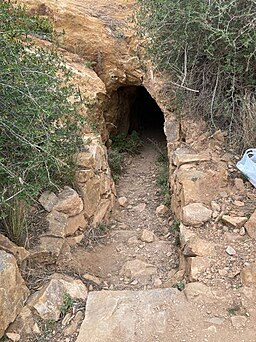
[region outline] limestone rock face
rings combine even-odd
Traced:
[[[193,203],[186,206],[182,209],[182,217],[184,225],[199,226],[206,222],[210,220],[212,215],[212,210],[211,210],[206,207],[201,203]]]
[[[42,319],[47,320],[52,320],[57,321],[60,316],[60,309],[64,299],[65,294],[69,294],[72,299],[78,299],[85,300],[87,297],[87,289],[83,283],[79,280],[76,280],[68,276],[63,275],[59,274],[54,274],[51,279],[49,283],[44,286],[41,290],[35,293],[29,298],[28,305],[32,311],[34,310]]]
[[[14,256],[0,249],[0,338],[2,337],[6,329],[10,323],[14,321],[16,317],[22,309],[25,302],[29,294],[29,291],[25,284],[25,283],[21,276]]]

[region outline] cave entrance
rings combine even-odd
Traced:
[[[156,102],[144,86],[128,86],[124,87],[120,87],[117,91],[117,104],[116,108],[117,112],[115,125],[117,134],[120,133],[130,134],[132,131],[136,131],[142,137],[148,137],[157,140],[161,140],[165,139],[164,128],[164,116],[162,111]]]

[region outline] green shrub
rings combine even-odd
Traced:
[[[68,184],[72,182],[74,170],[72,163],[72,156],[81,143],[79,131],[82,120],[76,104],[80,99],[75,88],[69,85],[72,78],[71,72],[53,48],[48,50],[36,47],[29,37],[36,34],[42,35],[51,39],[53,35],[52,26],[47,20],[28,16],[24,8],[20,6],[16,6],[5,0],[0,2],[0,140],[0,222],[10,222],[9,214],[20,205],[23,209],[25,204],[35,199],[42,189],[57,189],[63,184]],[[24,212],[21,209],[15,212]],[[22,217],[16,220],[21,221]]]
[[[163,204],[167,206],[170,205],[171,195],[170,197],[169,178],[169,162],[168,158],[167,153],[161,153],[158,160],[159,168],[158,174],[157,177],[157,184],[161,190],[161,194],[163,198]]]
[[[170,84],[165,86],[176,86],[178,103],[182,101],[181,112],[190,111],[194,114],[203,115],[209,119],[211,127],[215,128],[217,124],[229,131],[230,135],[245,146],[256,144],[256,135],[252,134],[248,140],[247,129],[249,120],[249,126],[255,127],[255,111],[252,119],[243,117],[245,103],[251,103],[250,108],[255,107],[256,73],[256,42],[255,15],[256,5],[253,0],[219,0],[213,1],[203,0],[164,0],[160,1],[152,0],[138,0],[139,6],[137,18],[143,33],[148,35],[148,50],[155,63],[159,68],[168,72],[170,76]],[[247,141],[243,140],[246,135]]]

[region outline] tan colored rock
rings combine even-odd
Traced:
[[[211,263],[209,258],[207,257],[190,257],[186,258],[186,273],[188,277],[189,281],[194,282],[192,281],[197,281],[202,273],[204,272],[210,267]]]
[[[16,259],[19,264],[29,257],[30,253],[29,251],[22,247],[20,247],[16,245],[6,237],[4,235],[0,234],[0,249],[12,254]]]
[[[103,221],[103,220],[109,218],[107,217],[110,211],[111,205],[111,201],[108,199],[102,199],[99,204],[97,208],[95,213],[94,214],[93,222],[93,226],[96,226]]]
[[[243,268],[240,273],[241,280],[243,285],[246,286],[252,286],[250,285],[256,286],[256,263],[253,263]]]
[[[53,208],[57,203],[58,201],[58,197],[52,192],[46,191],[42,193],[42,194],[39,198],[39,202],[43,207],[46,211],[51,212]]]
[[[171,275],[168,274],[168,279],[164,282],[163,287],[166,288],[170,288],[174,285],[181,282],[184,278],[185,272],[184,270],[178,270],[180,271],[176,271],[173,275],[169,274]]]
[[[255,210],[249,219],[244,226],[247,232],[247,233],[251,238],[256,239],[256,210]]]
[[[119,199],[118,197],[118,202],[120,206],[125,207],[128,203],[128,199],[125,197],[120,197]]]
[[[241,201],[234,201],[234,205],[238,207],[244,207],[245,205],[245,203]]]
[[[31,251],[31,258],[39,262],[55,263],[60,255],[65,242],[66,241],[62,238],[55,237],[49,236],[41,236],[39,240],[39,246],[35,250]]]
[[[6,333],[6,335],[11,341],[16,342],[20,341],[21,336],[19,335],[21,334],[13,333]]]
[[[189,302],[205,302],[203,303],[211,302],[213,301],[215,297],[211,289],[204,284],[199,282],[191,282],[193,283],[186,284],[186,286],[184,290],[184,293],[186,297]]]
[[[245,316],[232,316],[231,319],[232,324],[235,329],[240,329],[245,327],[247,319]]]
[[[99,278],[95,276],[91,275],[87,273],[82,276],[85,280],[90,281],[94,283],[99,286],[102,282],[103,281]]]
[[[211,210],[206,207],[201,203],[193,203],[186,206],[182,209],[182,220],[184,225],[193,226],[199,226],[210,220],[212,216],[212,210]]]
[[[157,268],[153,265],[137,259],[134,260],[128,261],[123,265],[123,266],[119,274],[128,278],[140,280],[139,281],[146,281],[150,280],[152,276],[157,274]]]
[[[53,209],[59,212],[61,212],[69,216],[74,216],[80,214],[83,209],[83,202],[81,198],[79,196],[76,191],[71,188],[66,186],[63,191],[59,194],[58,198],[58,202],[54,207]]]
[[[204,153],[198,154],[183,148],[179,148],[175,150],[173,157],[173,163],[178,167],[179,167],[184,164],[193,163],[199,162],[208,161],[210,160],[210,156],[209,153]]]
[[[244,216],[239,217],[235,216],[224,215],[223,214],[222,219],[225,223],[230,225],[236,228],[241,228],[247,220],[247,217],[242,217]]]
[[[156,214],[160,216],[162,215],[166,215],[167,214],[169,210],[167,206],[163,205],[161,205],[157,207],[156,210]]]
[[[84,238],[84,234],[80,234],[80,235],[69,237],[66,238],[66,241],[70,247],[80,243],[83,239]]]
[[[182,250],[190,239],[196,236],[195,233],[190,230],[181,223],[180,224],[180,231],[179,235],[181,247]]]
[[[84,211],[87,217],[90,218],[95,213],[100,202],[101,197],[100,190],[101,185],[99,176],[95,177],[94,177],[89,180],[84,184],[80,185],[82,192],[83,199],[84,203]]]
[[[183,255],[187,257],[204,256],[212,256],[216,254],[215,248],[215,244],[209,241],[200,238],[196,236],[195,237],[191,237],[184,247],[183,252],[182,250]]]
[[[37,334],[41,333],[40,329],[31,311],[28,306],[25,306],[15,320],[8,328],[7,332],[10,333],[19,334],[24,341],[26,340],[29,335]]]
[[[52,320],[57,321],[59,318],[61,313],[60,309],[64,299],[65,294],[69,294],[72,299],[76,299],[85,300],[87,297],[87,289],[83,283],[79,280],[74,279],[68,276],[60,274],[54,274],[48,284],[45,285],[41,290],[34,293],[29,299],[27,305],[39,315],[42,319],[47,320]]]
[[[139,243],[139,241],[137,237],[135,236],[133,236],[129,238],[127,242],[127,244],[131,246],[131,245],[135,245]]]
[[[245,186],[243,180],[240,178],[235,178],[234,183],[235,181],[235,186],[238,191],[242,191],[242,193],[245,189]]]
[[[49,228],[48,235],[56,237],[64,238],[66,234],[67,225],[68,221],[68,215],[65,214],[61,212],[54,210],[52,212],[47,215],[47,220],[49,223]]]
[[[81,213],[77,215],[72,217],[68,217],[65,229],[65,236],[70,236],[72,235],[79,229],[84,231],[88,224],[88,221],[85,219],[84,214],[85,213]]]
[[[76,179],[77,183],[85,183],[90,179],[96,176],[93,170],[78,170],[76,173]]]
[[[229,246],[228,246],[225,251],[226,251],[227,254],[231,256],[238,254],[237,253],[235,249],[233,247]]]
[[[150,231],[146,229],[145,228],[142,232],[141,237],[140,235],[140,240],[144,242],[149,243],[153,242],[155,240],[155,236],[154,232]]]
[[[20,273],[14,256],[2,250],[0,250],[0,310],[0,338],[3,336],[5,331],[9,324],[13,322],[17,316],[21,311],[26,300],[29,294],[29,291],[25,284],[24,280],[22,278]]]
[[[73,335],[78,329],[79,324],[81,323],[84,317],[82,311],[78,311],[73,319],[69,325],[65,328],[64,332],[64,336],[66,336]]]

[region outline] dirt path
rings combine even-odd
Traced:
[[[162,198],[157,182],[157,177],[159,170],[159,165],[157,161],[159,157],[159,152],[152,142],[144,138],[141,153],[134,156],[126,156],[123,167],[124,169],[117,186],[118,197],[126,197],[127,203],[124,207],[120,206],[113,214],[110,226],[110,230],[107,237],[98,244],[86,250],[79,246],[73,253],[73,266],[79,274],[89,273],[102,279],[103,288],[107,288],[119,290],[126,289],[147,289],[160,287],[168,278],[168,274],[172,269],[177,268],[178,264],[177,252],[174,246],[174,237],[166,236],[168,232],[168,213],[164,216],[160,216],[156,214],[156,209],[161,203]],[[143,239],[142,234],[145,229],[147,230],[146,235],[153,233],[149,238],[150,242],[145,242],[148,238]],[[94,284],[90,287],[93,288]]]

